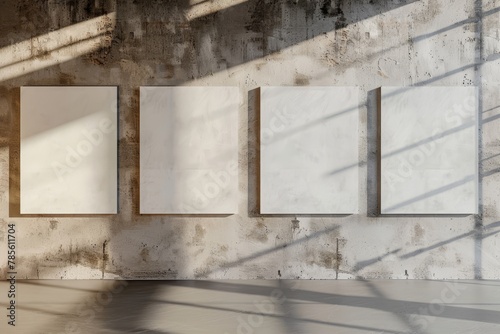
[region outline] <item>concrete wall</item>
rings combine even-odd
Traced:
[[[314,1],[304,0],[192,1],[40,0],[7,0],[0,5],[0,188],[1,253],[6,255],[7,223],[17,225],[18,278],[143,278],[156,279],[189,278],[299,278],[310,279],[359,278],[460,278],[500,279],[500,213],[498,209],[500,194],[500,144],[498,128],[500,115],[498,85],[500,74],[500,0],[397,0],[377,1],[360,0]],[[478,85],[481,93],[480,156],[480,214],[476,216],[377,216],[377,112],[376,89],[384,85]],[[361,88],[360,141],[360,214],[347,216],[259,216],[258,211],[258,149],[256,142],[258,119],[256,88],[267,85],[357,85]],[[138,212],[139,158],[139,89],[140,85],[234,85],[240,87],[243,99],[240,110],[239,145],[240,202],[238,215],[225,217],[163,216],[140,216]],[[73,217],[19,217],[19,87],[23,85],[119,85],[119,197],[120,213],[115,216]],[[6,263],[3,254],[1,277],[6,275]]]

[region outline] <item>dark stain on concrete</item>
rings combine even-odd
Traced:
[[[306,253],[307,263],[310,265],[315,265],[329,269],[335,270],[337,267],[337,263],[340,257],[342,256],[338,256],[336,252],[330,251],[326,251],[309,249]]]
[[[62,244],[56,252],[44,253],[36,257],[31,257],[26,259],[32,268],[30,271],[39,273],[40,268],[47,267],[56,267],[70,265],[80,265],[94,269],[102,270],[104,264],[102,254],[96,244],[94,244],[89,247],[80,247],[70,244],[69,249],[64,248]]]
[[[18,6],[19,19],[18,23],[22,26],[23,30],[28,31],[33,36],[40,34],[49,30],[49,24],[48,5],[47,1],[38,1],[22,0],[18,2]]]
[[[147,246],[143,246],[143,247],[140,253],[140,256],[143,262],[148,262],[149,260],[149,248],[148,250]]]
[[[310,234],[319,234],[320,236],[319,238],[326,247],[333,247],[337,244],[337,240],[345,240],[340,238],[340,233],[339,229],[330,229],[335,225],[326,225],[322,222],[311,222],[310,227]]]
[[[95,269],[100,269],[101,258],[101,254],[99,252],[88,249],[82,248],[74,248],[70,245],[70,250],[68,256],[69,257],[68,262],[73,265],[80,265],[88,267]],[[65,262],[64,259],[66,257],[64,253],[63,254],[59,253],[60,258],[54,257],[55,258],[48,257],[48,259],[53,260],[58,260],[63,266]]]
[[[109,257],[108,252],[108,242],[106,239],[103,243],[103,247],[102,248],[103,252],[103,256],[102,256],[104,264],[107,260],[108,262]]]
[[[318,264],[326,268],[331,268],[331,269],[335,268],[337,257],[336,253],[332,252],[325,251],[321,251],[319,254],[319,260]]]
[[[208,278],[209,274],[214,271],[215,268],[221,268],[225,266],[226,260],[224,255],[212,252],[212,254],[206,259],[205,263],[202,267],[194,269],[194,274],[196,278]]]
[[[247,22],[246,29],[250,31],[259,33],[263,33],[272,29],[277,26],[281,26],[281,18],[282,6],[280,1],[256,0],[254,6],[251,10],[250,22]]]
[[[321,7],[321,11],[324,16],[332,17],[337,16],[343,14],[341,7],[341,3],[344,1],[338,0],[324,0],[322,5]]]
[[[57,229],[58,225],[58,221],[54,220],[51,220],[50,223],[50,229],[53,230]]]
[[[421,224],[416,224],[414,227],[414,229],[413,234],[414,232],[412,243],[414,244],[420,242],[424,236],[425,232],[425,230],[419,225]]]
[[[338,16],[337,20],[335,24],[335,29],[338,30],[346,28],[348,26],[347,19],[342,11],[341,11],[339,15]]]
[[[119,156],[125,156],[121,160],[121,167],[130,168],[134,167],[135,163],[139,161],[139,144],[140,143],[130,140],[134,138],[120,138],[118,144],[119,148],[121,155]]]
[[[497,206],[495,205],[483,205],[483,216],[486,217],[497,217],[499,216]]]
[[[440,14],[441,10],[441,5],[439,1],[437,0],[428,0],[426,7],[424,2],[422,2],[422,6],[421,10],[415,11],[412,15],[412,20],[413,22],[422,24],[425,23],[432,21],[436,16]]]
[[[136,279],[173,279],[178,277],[178,275],[177,271],[175,271],[169,268],[169,269],[165,270],[143,271],[136,271],[128,273],[120,273],[120,277],[121,276],[125,278],[129,278],[128,277]]]
[[[121,41],[119,35],[115,34],[113,26],[114,24],[112,18],[108,16],[106,16],[101,19],[99,30],[106,32],[100,37],[102,38],[101,43],[96,51],[90,53],[84,56],[84,59],[92,64],[97,65],[106,65],[110,63],[113,59],[113,55],[111,51],[112,46],[118,46]]]
[[[10,140],[9,139],[11,135],[11,118],[10,107],[11,101],[10,103],[11,96],[8,89],[2,86],[0,89],[0,148],[8,145]]]
[[[310,84],[310,77],[306,75],[300,74],[300,73],[295,75],[295,85],[302,86],[306,86]]]
[[[9,27],[14,27],[19,24],[19,3],[12,1],[2,1],[2,7],[0,11],[0,29],[11,28]]]
[[[336,254],[336,264],[339,265],[340,265],[341,262],[342,264],[343,258],[342,252],[341,254],[340,252]]]
[[[106,240],[103,242],[102,251],[102,267],[101,269],[102,277],[100,278],[104,279],[104,275],[106,271],[106,266],[109,259],[107,246],[108,242],[108,240]]]
[[[262,219],[259,219],[252,229],[250,231],[246,236],[246,238],[263,243],[267,242],[268,240],[268,229]]]
[[[298,229],[300,228],[300,221],[296,218],[295,218],[291,221],[292,223],[292,232],[294,232]]]
[[[192,239],[192,244],[196,245],[200,245],[203,243],[205,235],[206,235],[206,231],[200,224],[196,224],[195,229],[195,233]]]
[[[59,83],[62,85],[70,85],[68,86],[74,85],[76,77],[72,74],[61,72],[59,75]]]
[[[171,65],[173,64],[166,63],[162,63],[157,65],[157,74],[159,78],[163,78],[170,79],[174,78],[175,74],[175,66]]]

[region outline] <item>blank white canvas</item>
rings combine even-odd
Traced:
[[[21,87],[21,126],[20,175],[21,179],[20,194],[20,213],[25,214],[113,214],[117,212],[117,87],[52,87]]]
[[[381,95],[381,214],[477,214],[478,203],[477,118],[477,89],[473,87],[382,87]]]
[[[265,214],[349,214],[358,212],[358,171],[359,167],[358,148],[358,89],[354,87],[261,87],[261,110],[260,145],[261,149],[260,192],[260,213]]]
[[[235,87],[141,87],[140,92],[140,213],[145,214],[233,214],[238,212],[238,131],[239,89]]]

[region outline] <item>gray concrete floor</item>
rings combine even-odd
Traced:
[[[326,281],[150,281],[31,280],[17,282],[16,311],[16,327],[8,326],[5,315],[1,316],[0,333],[36,333],[51,334],[74,333],[95,334],[114,333],[187,334],[204,333],[241,334],[274,333],[358,333],[369,334],[402,333],[496,333],[500,333],[500,281],[432,281],[428,280]],[[4,280],[0,285],[0,303],[2,312],[6,314],[8,284]]]

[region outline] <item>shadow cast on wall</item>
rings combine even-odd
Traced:
[[[358,22],[411,3],[416,0],[400,1],[358,1],[336,0],[317,1],[293,0],[270,1],[264,0],[232,1],[221,1],[217,4],[184,0],[170,1],[138,2],[132,4],[118,3],[118,16],[120,16],[120,8],[124,8],[127,13],[135,12],[137,22],[142,22],[140,27],[124,21],[117,27],[116,36],[131,53],[139,53],[142,60],[157,61],[157,69],[168,83],[179,84],[188,80],[205,76],[274,54],[323,34],[340,30]],[[341,48],[341,43],[334,43],[333,48]],[[157,58],[158,53],[162,55],[162,59]],[[196,8],[205,6],[203,10]]]
[[[108,43],[79,57],[91,64],[110,70],[126,60],[149,64],[157,71],[144,81],[166,84],[181,84],[255,60],[261,59],[328,32],[340,32],[350,25],[415,1],[336,1],[314,2],[302,0],[294,1],[241,1],[205,15],[194,15],[192,2],[179,0],[146,2],[110,1],[69,1],[56,8],[39,5],[40,14],[25,14],[25,21],[31,17],[32,24],[15,34],[20,27],[19,23],[8,25],[12,36],[18,36],[17,40],[4,40],[0,43],[5,46],[25,41],[21,36],[31,37],[41,35],[116,11],[116,28],[103,27]],[[151,222],[159,217],[141,217],[137,211],[139,175],[138,122],[139,108],[137,88],[123,76],[121,91],[124,96],[133,96],[132,101],[120,102],[121,122],[130,125],[132,129],[119,144],[119,163],[125,173],[120,173],[120,188],[130,190],[133,201],[122,199],[122,210],[128,215],[119,215],[116,220],[130,219],[140,223]],[[258,109],[250,109],[259,94],[254,90],[249,93],[249,158],[257,158],[258,147],[254,146],[258,121]],[[12,190],[16,174],[18,150],[18,135],[16,121],[19,109],[17,105],[12,111],[11,123],[14,130],[6,142],[11,148]],[[257,165],[254,160],[249,168],[249,216],[258,212]],[[3,81],[6,86],[20,82],[29,83],[32,77],[24,72],[20,77]],[[375,154],[376,131],[369,129],[369,156]],[[374,93],[369,91],[369,126],[375,124],[373,119]],[[62,74],[52,82],[58,84],[74,84],[83,79],[69,80],[67,76]],[[27,3],[11,4],[14,13],[22,12]],[[368,198],[376,192],[376,184],[369,183]],[[369,213],[377,212],[377,203],[368,202]],[[118,224],[112,227],[112,233],[118,233],[122,226]],[[54,11],[62,13],[57,18],[47,15]],[[12,101],[19,101],[15,92],[9,95]],[[34,60],[48,54],[35,52]],[[11,205],[16,204],[16,193],[11,196]],[[368,165],[374,163],[375,159],[368,157]],[[51,66],[40,70],[49,73]],[[161,221],[169,222],[171,218],[167,217]],[[72,60],[67,60],[69,66],[73,66]],[[446,75],[457,73],[454,69]]]
[[[25,11],[28,1],[9,2],[9,10],[3,12],[4,17],[11,16],[7,21],[0,20],[10,31],[0,42],[3,47],[116,10],[117,25],[108,36],[111,40],[108,45],[81,56],[91,64],[110,68],[124,60],[154,63],[158,77],[153,76],[150,81],[161,80],[167,84],[180,84],[251,61],[261,59],[324,33],[342,30],[349,25],[415,1],[304,1],[275,1],[251,0],[191,19],[189,12],[192,6],[186,1],[138,1],[134,3],[125,1],[102,1],[89,1],[66,1],[56,9],[41,5],[37,14],[32,8],[24,17],[14,14]],[[135,103],[129,106],[124,103],[122,121],[132,124],[133,131],[126,140],[120,142],[120,165],[132,174],[122,173],[120,177],[120,187],[131,189],[135,204],[126,203],[136,207],[121,208],[126,212],[133,211],[132,219],[138,222],[149,222],[155,217],[139,217],[137,208],[139,176],[138,141],[138,123],[139,107],[137,90],[124,81],[122,89],[128,94],[135,95]],[[15,189],[14,184],[19,166],[14,157],[19,156],[18,109],[18,92],[10,93],[10,98],[13,102],[12,117],[0,115],[0,145],[10,145],[11,189]],[[258,188],[252,187],[258,180],[256,169],[259,165],[249,163],[249,181],[249,215],[258,211]],[[254,146],[258,127],[257,108],[249,111],[249,156],[258,159],[258,147]],[[480,236],[482,229],[465,234],[406,254],[400,258],[409,258],[456,240],[478,234],[477,241],[496,232]],[[368,132],[368,169],[374,168],[376,148],[377,129],[371,128]],[[342,303],[355,306],[360,303],[369,307],[380,308],[380,300],[343,297]],[[374,200],[377,186],[373,181],[368,184],[368,213],[375,213],[379,210]],[[258,252],[229,265],[238,265],[278,250],[279,247],[262,252]],[[141,298],[152,300],[159,288],[154,286],[142,292]],[[463,310],[454,308],[443,316],[451,318],[467,317]],[[376,262],[388,254],[355,264],[357,269],[362,269]],[[310,296],[297,293],[296,298],[312,301],[324,299],[324,295]],[[74,84],[63,72],[54,82],[58,84]],[[249,105],[257,102],[258,92],[254,90],[249,93]],[[368,110],[373,111],[376,97],[370,90]],[[373,112],[368,112],[368,126],[376,126]],[[49,14],[54,11],[65,13],[54,21]],[[2,120],[8,120],[12,124],[10,136]],[[30,82],[30,74],[19,74],[25,84]],[[476,65],[475,64],[446,73],[451,75]],[[10,205],[15,205],[18,194],[12,193]],[[416,303],[409,306],[415,310],[425,305]],[[112,232],[117,234],[121,227],[119,223]],[[35,60],[47,53],[35,53]],[[27,26],[20,29],[22,22],[31,22]],[[102,257],[103,264],[108,255],[104,251]],[[12,84],[12,79],[4,81],[4,85]],[[443,78],[435,76],[429,83]],[[248,292],[249,288],[241,287],[241,291]],[[217,285],[217,289],[227,289],[222,285]],[[130,13],[136,13],[134,18],[128,17]],[[182,232],[174,228],[168,232]],[[391,310],[400,306],[393,303]],[[483,176],[490,176],[494,169]],[[476,253],[480,255],[482,250],[476,249]],[[256,292],[268,294],[268,290]],[[19,23],[8,23],[18,19]],[[51,68],[39,69],[46,72]],[[86,16],[87,8],[92,8]]]

